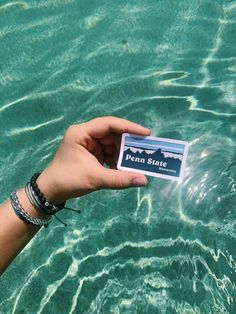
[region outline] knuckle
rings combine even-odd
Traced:
[[[111,116],[108,116],[106,117],[107,123],[113,123],[117,121],[115,120],[119,119],[115,117],[110,115]]]
[[[76,126],[77,125],[73,124],[69,126],[66,131],[66,134],[70,134],[75,132]]]
[[[102,179],[96,176],[92,176],[89,178],[90,186],[90,190],[93,191],[99,190],[105,188],[105,186],[104,182],[101,180]]]
[[[103,116],[91,119],[90,121],[94,123],[102,121],[104,121],[108,122],[115,119],[115,117],[110,115],[108,116]]]
[[[108,169],[102,167],[100,171],[98,172],[97,172],[96,176],[93,177],[93,178],[94,186],[95,184],[97,190],[108,188],[109,188],[109,180],[107,180],[108,173]]]
[[[65,133],[65,138],[68,139],[74,138],[78,133],[80,129],[80,125],[76,124],[71,124],[73,125],[70,125],[67,129]]]
[[[115,119],[115,117],[111,115],[110,115],[106,117],[109,121],[110,120],[113,119],[111,120]]]

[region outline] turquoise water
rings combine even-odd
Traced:
[[[190,145],[185,178],[182,184],[149,177],[148,187],[121,191],[100,191],[68,203],[82,210],[80,216],[67,211],[59,215],[70,225],[66,228],[55,220],[49,229],[43,229],[18,257],[2,277],[0,283],[0,313],[34,314],[59,313],[165,314],[219,313],[236,313],[236,134],[236,1],[217,0],[211,1],[202,0],[182,1],[165,0],[121,1],[32,0],[28,1],[0,1],[0,167],[1,201],[7,198],[12,190],[23,185],[35,171],[43,169],[51,159],[66,129],[70,124],[85,121],[97,116],[112,115],[129,119],[153,129],[151,135],[189,141]]]

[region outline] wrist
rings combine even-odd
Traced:
[[[46,168],[39,176],[36,181],[38,187],[43,194],[47,201],[56,205],[64,202],[66,199],[60,192],[56,183],[54,179],[54,177],[50,170],[50,168]]]

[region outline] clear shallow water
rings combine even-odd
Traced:
[[[185,181],[181,184],[150,178],[148,188],[122,191],[101,191],[71,202],[71,206],[78,206],[82,211],[80,216],[65,212],[59,215],[71,225],[66,228],[56,221],[46,230],[42,230],[17,258],[0,280],[0,313],[156,313],[236,313],[236,155],[235,151],[236,113],[236,1],[230,1],[99,1],[0,1],[0,169],[1,201],[7,198],[12,190],[24,184],[35,170],[40,170],[50,161],[67,126],[102,115],[114,115],[130,119],[151,128],[153,135],[190,141]]]

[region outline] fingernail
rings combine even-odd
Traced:
[[[150,135],[151,131],[149,128],[144,128],[149,132]]]
[[[138,177],[136,178],[134,178],[132,182],[133,186],[142,187],[140,186],[145,186],[147,184],[147,180],[146,178]]]

